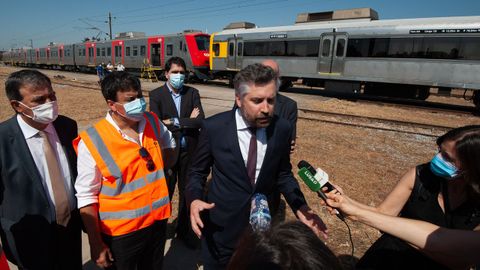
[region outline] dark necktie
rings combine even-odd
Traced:
[[[252,135],[250,141],[248,153],[247,164],[247,171],[249,179],[253,187],[255,184],[256,165],[257,161],[257,147],[256,132],[256,128],[252,127],[249,128],[251,135]]]
[[[67,225],[70,218],[70,209],[67,194],[63,177],[61,173],[59,163],[56,155],[53,148],[48,139],[48,135],[44,131],[40,131],[39,134],[43,138],[45,157],[46,157],[47,165],[54,197],[53,199],[55,203],[56,218],[57,224],[64,226]]]

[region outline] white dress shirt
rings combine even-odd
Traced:
[[[52,218],[55,219],[56,214],[55,209],[55,204],[54,195],[51,182],[44,150],[44,141],[37,129],[31,126],[24,121],[20,114],[17,114],[17,121],[24,136],[30,152],[40,175],[43,187],[47,195],[50,206]],[[72,210],[76,208],[76,201],[74,193],[74,188],[72,184],[68,161],[53,124],[49,123],[44,130],[52,147],[56,154],[57,159],[60,166],[60,171],[63,177],[70,208]]]
[[[98,203],[98,194],[99,194],[103,178],[100,171],[96,165],[96,163],[93,157],[83,141],[84,140],[80,140],[78,146],[78,156],[77,165],[78,175],[75,183],[75,187],[78,207],[78,209],[91,204]],[[143,134],[146,122],[144,118],[140,121],[138,127],[139,135],[139,139],[138,141],[130,137],[121,130],[108,112],[105,119],[119,132],[124,139],[135,143],[140,142],[140,146],[142,144]],[[160,126],[160,141],[159,142],[161,149],[171,148],[175,148],[175,140],[171,133],[163,123],[159,120]]]
[[[237,134],[239,142],[241,153],[244,161],[245,167],[247,164],[248,154],[251,136],[251,131],[250,133],[249,127],[243,118],[241,114],[240,109],[236,109],[235,117],[237,130]],[[265,155],[267,148],[266,128],[256,128],[257,148],[257,157],[255,177],[255,184],[262,166]]]

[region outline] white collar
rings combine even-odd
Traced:
[[[27,139],[28,139],[35,136],[41,131],[31,126],[26,122],[25,121],[19,113],[17,113],[17,121],[23,134],[26,140]],[[55,131],[53,126],[52,123],[49,123],[45,129],[42,131],[44,131],[51,134],[55,134]]]

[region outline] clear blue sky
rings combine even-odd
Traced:
[[[113,33],[132,31],[141,31],[149,35],[175,33],[187,29],[197,29],[211,33],[220,30],[230,22],[239,21],[250,21],[261,27],[293,24],[298,13],[365,7],[370,7],[376,10],[379,14],[380,19],[480,15],[480,0],[345,0],[341,1],[333,0],[173,0],[166,1],[124,0],[85,0],[81,1],[25,0],[12,1],[8,4],[3,3],[0,18],[0,50],[8,49],[15,47],[29,46],[31,38],[35,47],[42,47],[47,45],[50,41],[60,43],[71,43],[80,42],[83,38],[95,36],[100,33],[100,37],[106,37],[105,33],[109,31],[106,22],[109,11],[115,17],[112,21]]]

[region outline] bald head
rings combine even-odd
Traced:
[[[266,60],[264,60],[261,64],[265,66],[267,66],[273,69],[277,76],[278,78],[280,74],[279,66],[276,61],[269,59]]]

